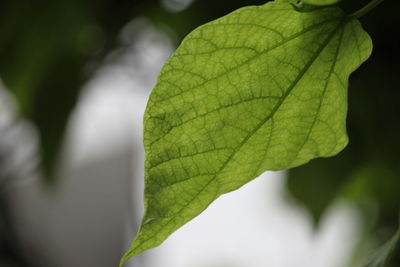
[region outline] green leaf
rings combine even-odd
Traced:
[[[374,255],[368,264],[364,265],[364,267],[384,267],[386,263],[395,249],[400,240],[400,226],[399,228],[394,236],[381,247]]]
[[[370,39],[356,20],[349,20],[339,8],[324,8],[309,12],[298,12],[291,4],[280,2],[270,2],[262,6],[245,7],[217,20],[202,26],[189,34],[161,71],[157,84],[151,95],[145,115],[144,141],[146,154],[145,171],[145,214],[138,234],[130,249],[122,259],[122,263],[141,252],[159,245],[171,234],[199,214],[221,195],[239,188],[267,170],[282,170],[303,164],[314,158],[335,155],[345,147],[348,142],[345,125],[347,106],[347,88],[349,75],[369,57],[372,47]]]

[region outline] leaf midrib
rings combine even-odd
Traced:
[[[307,63],[304,68],[299,74],[293,82],[293,84],[288,88],[286,92],[282,97],[280,101],[276,104],[274,108],[269,115],[256,126],[253,131],[248,134],[222,166],[221,169],[215,174],[222,172],[230,161],[241,149],[246,142],[253,136],[257,133],[259,129],[265,125],[276,113],[279,109],[283,103],[292,91],[298,84],[313,64],[330,42],[336,34],[338,30],[342,27],[345,22],[343,19],[327,38],[311,59]]]
[[[338,20],[338,22],[345,17],[341,16],[340,17],[336,17],[325,21],[320,23],[315,24],[304,30],[300,32],[295,34],[290,37],[267,49],[256,54],[240,64],[226,71],[225,71],[218,75],[189,89],[190,90],[180,92],[180,93],[158,101],[155,103],[159,104],[170,100],[183,94],[201,87],[214,80],[216,80],[247,64],[256,59],[262,55],[270,52],[295,39],[300,36],[328,23]],[[197,116],[188,120],[175,125],[170,126],[166,133],[154,140],[149,144],[147,145],[149,148],[156,143],[166,136],[173,128],[181,126],[190,121],[194,120],[204,114],[201,114]],[[220,107],[219,108],[206,112],[208,114],[221,109]],[[147,119],[157,118],[157,116],[148,115]],[[164,82],[161,78],[164,73],[160,77],[160,82]],[[149,112],[151,108],[149,104]],[[179,86],[175,85],[174,86],[179,88]],[[172,82],[167,81],[166,82],[170,83]]]

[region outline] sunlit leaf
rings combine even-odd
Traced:
[[[371,54],[372,45],[369,37],[356,20],[348,20],[341,10],[335,7],[319,9],[309,12],[298,12],[293,5],[281,2],[271,2],[262,6],[253,6],[240,9],[222,18],[201,27],[189,34],[161,71],[157,84],[150,98],[145,115],[144,143],[146,152],[145,175],[145,202],[146,212],[139,231],[131,248],[122,259],[122,263],[134,255],[159,245],[172,233],[199,214],[221,195],[237,189],[267,170],[282,170],[303,164],[314,158],[332,156],[341,151],[347,144],[346,126],[348,76]]]

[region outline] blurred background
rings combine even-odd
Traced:
[[[2,0],[0,4],[0,267],[103,267],[116,266],[135,235],[143,210],[143,173],[142,118],[146,103],[161,67],[185,35],[198,26],[246,5],[262,4],[267,1],[253,0],[218,1],[214,0],[62,0],[54,1]],[[374,52],[370,60],[352,75],[350,82],[348,128],[351,144],[335,158],[315,160],[304,166],[284,172],[267,173],[239,190],[221,197],[205,212],[178,231],[160,247],[132,259],[126,266],[137,267],[336,267],[359,266],[371,252],[395,233],[398,223],[400,196],[400,104],[400,22],[398,1],[386,1],[361,21],[374,40]],[[340,5],[350,13],[369,2],[362,0],[346,0]],[[398,248],[388,266],[400,266],[400,252]]]

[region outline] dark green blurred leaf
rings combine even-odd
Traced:
[[[346,182],[348,173],[353,167],[354,161],[350,149],[347,148],[338,155],[328,160],[326,159],[316,159],[303,166],[290,170],[287,184],[289,192],[298,200],[308,208],[316,223],[318,223],[325,210],[334,200]]]

